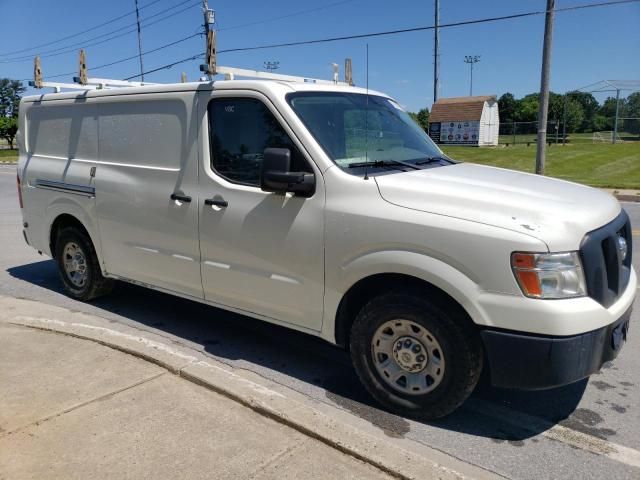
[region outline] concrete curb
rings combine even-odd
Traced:
[[[196,350],[172,343],[165,338],[148,331],[142,332],[126,325],[110,323],[105,319],[31,301],[0,296],[0,320],[11,324],[70,336],[94,342],[135,356],[158,365],[183,378],[240,403],[260,414],[292,428],[346,454],[365,462],[399,479],[436,478],[440,479],[499,478],[496,474],[459,460],[444,453],[410,440],[385,439],[354,426],[350,414],[333,406],[318,402],[295,391],[246,370],[231,367],[213,359]]]
[[[620,201],[629,202],[640,202],[640,195],[628,194],[617,194],[613,193],[614,197]]]

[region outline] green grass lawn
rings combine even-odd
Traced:
[[[501,134],[499,137],[499,143],[513,145],[515,140],[515,145],[530,143],[535,144],[538,135],[534,133],[532,134],[518,134],[514,136],[509,134]],[[568,143],[587,143],[591,144],[596,143],[600,143],[600,139],[594,142],[594,133],[568,133],[567,136]],[[633,134],[625,132],[619,132],[618,136],[619,136],[621,140],[638,141],[640,140],[640,136],[637,134]],[[555,143],[556,140],[555,131],[549,130],[548,133],[547,140]],[[601,134],[599,138],[605,140],[610,140],[611,136],[610,132],[600,132]],[[559,133],[558,142],[562,143],[562,136],[561,131]]]
[[[546,167],[546,175],[602,188],[617,188],[640,189],[640,141],[620,144],[582,144],[554,145],[547,148]],[[533,143],[530,147],[523,145],[504,147],[484,147],[440,146],[445,153],[455,159],[533,173],[535,166],[536,147]]]
[[[17,162],[18,156],[18,150],[14,150],[0,149],[0,163],[10,163]]]

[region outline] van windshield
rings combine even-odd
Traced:
[[[414,168],[428,168],[452,163],[408,114],[394,101],[385,97],[355,93],[329,92],[299,92],[287,94],[287,101],[333,162],[343,168],[351,168],[352,173],[357,173],[365,166],[394,167],[399,171]]]

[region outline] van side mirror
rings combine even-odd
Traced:
[[[268,148],[264,150],[261,174],[261,188],[263,191],[280,193],[292,192],[299,196],[308,197],[314,194],[315,188],[315,176],[311,173],[290,171],[291,159],[291,153],[289,149],[283,148]]]

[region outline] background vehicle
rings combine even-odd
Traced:
[[[432,418],[449,414],[469,396],[486,366],[494,385],[532,389],[563,385],[589,376],[618,354],[628,329],[628,318],[638,283],[631,264],[631,228],[625,212],[610,195],[584,186],[516,172],[455,162],[445,157],[396,102],[384,95],[355,88],[277,81],[231,81],[146,87],[26,97],[21,104],[18,179],[27,244],[56,259],[65,288],[72,297],[86,301],[108,292],[116,278],[287,326],[347,347],[364,386],[385,406],[403,414]]]

